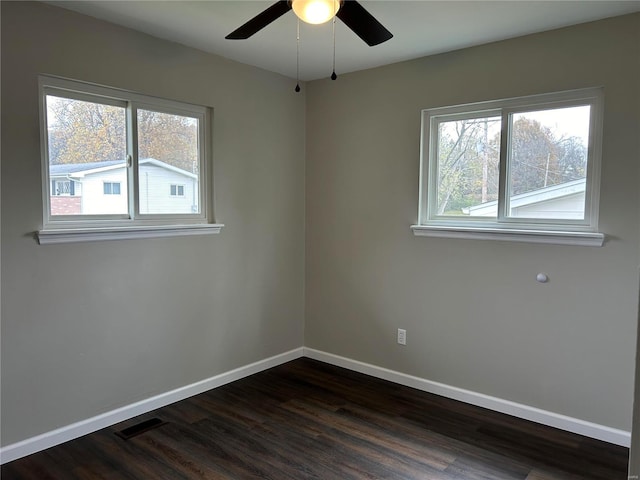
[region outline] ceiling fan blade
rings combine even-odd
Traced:
[[[357,35],[370,46],[375,46],[390,39],[394,36],[364,8],[355,0],[345,0],[337,13],[337,17],[342,21]]]
[[[231,33],[224,38],[226,39],[247,39],[292,9],[289,0],[280,0],[268,8]]]

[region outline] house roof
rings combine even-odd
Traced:
[[[114,161],[94,162],[78,164],[62,164],[50,166],[50,177],[61,177],[65,178],[70,176],[74,178],[81,178],[89,175],[126,167],[126,162],[120,160]],[[148,158],[139,160],[139,165],[150,164],[181,174],[188,177],[196,179],[197,175],[153,158]]]
[[[586,188],[586,179],[583,178],[531,191],[511,197],[510,202],[511,207],[517,207],[544,202],[584,192]],[[498,201],[491,201],[461,209],[463,213],[475,216],[482,215],[483,211],[496,210]]]
[[[113,161],[95,162],[76,164],[62,164],[52,165],[49,167],[50,177],[59,176],[74,173],[78,173],[99,168],[101,168],[125,164],[124,160],[117,160]]]

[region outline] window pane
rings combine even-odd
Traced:
[[[138,165],[139,182],[140,186],[139,206],[141,214],[173,214],[200,213],[199,190],[200,173],[198,135],[198,119],[184,116],[139,109],[137,117],[138,123],[139,160]],[[184,185],[180,191],[178,185]]]
[[[70,99],[46,95],[48,146],[49,176],[51,182],[50,215],[80,215],[127,214],[128,210],[126,195],[119,197],[105,197],[103,187],[105,181],[116,180],[127,186],[126,160],[126,110],[120,107]]]
[[[443,121],[438,123],[437,160],[437,208],[436,215],[475,216],[483,216],[496,217],[497,211],[500,135],[501,118],[497,116],[465,119],[452,121]]]
[[[121,191],[120,183],[112,182],[106,182],[108,183],[104,183],[103,191],[105,195],[120,195]]]
[[[590,115],[590,106],[582,106],[524,112],[511,115],[511,131],[509,177],[508,216],[520,218],[567,219],[582,220],[585,214],[585,196]]]

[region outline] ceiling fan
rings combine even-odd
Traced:
[[[247,39],[292,9],[300,19],[308,23],[318,24],[326,22],[336,16],[365,42],[370,46],[375,46],[390,39],[394,36],[364,8],[355,0],[280,0],[225,37],[227,39]]]

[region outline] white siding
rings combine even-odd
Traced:
[[[512,209],[511,215],[515,217],[528,218],[579,219],[584,218],[585,193],[586,192],[582,191],[574,194],[531,203],[525,203]],[[497,217],[497,202],[489,202],[487,203],[470,209],[470,216],[475,217]]]
[[[198,198],[197,179],[151,164],[142,164],[139,169],[140,201],[140,213],[145,214],[158,214],[193,213],[197,212]],[[170,196],[170,185],[184,185],[184,196]],[[191,206],[196,206],[195,212]]]
[[[578,193],[542,202],[519,206],[512,209],[512,216],[528,218],[543,218],[566,219],[580,219],[584,218],[585,195],[584,191]]]
[[[180,214],[197,212],[198,201],[198,190],[197,179],[153,164],[142,164],[139,169],[140,199],[140,214]],[[83,187],[82,204],[82,213],[90,215],[97,214],[120,214],[127,213],[127,184],[126,169],[122,168],[101,172],[86,175],[82,182]],[[120,195],[104,194],[104,182],[119,182],[121,187]],[[179,185],[184,187],[184,196],[171,196],[171,185]],[[191,207],[195,205],[195,210]]]
[[[126,171],[124,167],[108,171],[87,175],[81,181],[83,186],[82,191],[82,213],[87,215],[102,214],[125,214],[128,212],[127,193],[127,182]],[[120,194],[114,195],[104,195],[104,182],[120,182]]]

